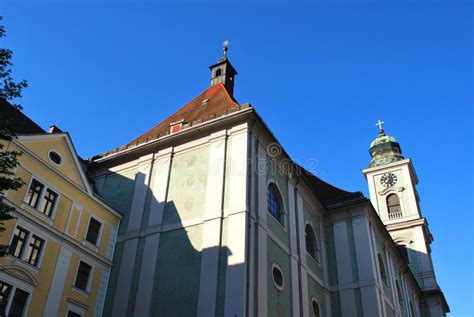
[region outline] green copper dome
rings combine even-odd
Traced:
[[[369,167],[379,166],[404,159],[399,143],[397,143],[395,138],[385,134],[383,129],[379,129],[379,136],[371,143],[369,152],[371,156],[371,161]]]

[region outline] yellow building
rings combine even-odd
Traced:
[[[19,123],[19,131],[18,138],[6,144],[5,149],[19,151],[23,153],[19,158],[20,165],[15,172],[26,184],[17,191],[11,190],[5,193],[5,202],[15,207],[15,219],[4,223],[6,230],[0,234],[0,243],[10,245],[9,253],[6,257],[0,258],[0,309],[8,316],[62,316],[66,317],[91,316],[101,316],[111,266],[116,237],[121,215],[114,210],[95,195],[82,168],[82,161],[77,155],[69,135],[53,126],[48,133],[44,131],[28,118],[17,111],[15,121]]]

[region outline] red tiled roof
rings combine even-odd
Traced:
[[[195,98],[157,125],[144,134],[135,139],[126,145],[127,147],[142,143],[155,138],[169,134],[171,123],[177,122],[183,120],[184,127],[188,124],[192,125],[197,122],[201,122],[220,116],[221,114],[229,112],[229,110],[238,110],[240,106],[229,94],[222,83],[211,86]]]

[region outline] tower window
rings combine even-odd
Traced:
[[[268,187],[267,194],[267,199],[268,211],[283,227],[284,225],[284,214],[282,206],[282,198],[280,193],[277,187],[274,183],[270,183]]]
[[[399,198],[397,194],[391,194],[389,195],[388,195],[386,200],[387,204],[389,219],[395,219],[400,218],[402,217],[402,213]]]
[[[216,70],[215,77],[218,77],[222,75],[222,71],[220,68]]]
[[[306,224],[305,229],[305,235],[306,249],[307,253],[317,261],[319,262],[318,252],[319,253],[316,237],[313,229],[311,225],[310,224]]]

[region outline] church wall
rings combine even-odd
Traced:
[[[270,238],[267,239],[268,251],[267,249],[268,267],[269,267],[267,280],[268,300],[268,316],[282,317],[291,315],[292,310],[291,293],[291,287],[292,279],[291,281],[290,259],[288,253],[284,250],[275,242]],[[283,273],[284,280],[283,290],[278,290],[273,280],[272,271],[272,265],[277,264]]]
[[[107,170],[96,178],[103,197],[117,206],[126,216],[119,235],[114,269],[111,274],[105,316],[125,316],[132,315],[143,316],[159,312],[162,316],[207,316],[242,315],[245,304],[245,286],[246,270],[244,266],[246,254],[246,222],[247,150],[248,142],[245,124],[213,133],[173,147],[160,149],[154,153],[145,153],[140,157]]]

